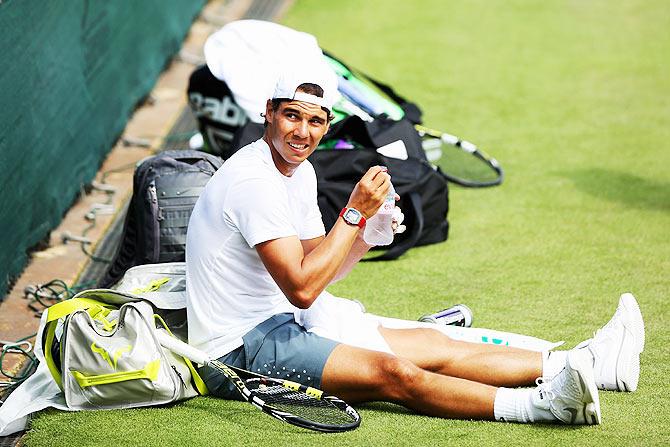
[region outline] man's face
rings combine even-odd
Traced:
[[[271,148],[273,160],[279,171],[286,176],[292,175],[295,170],[316,148],[323,136],[329,128],[328,115],[320,106],[306,102],[298,101],[287,101],[281,102],[277,110],[272,110],[272,102],[268,101],[266,107],[266,119],[268,123],[264,138]]]

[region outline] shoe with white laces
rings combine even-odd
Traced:
[[[594,377],[590,358],[584,351],[574,350],[568,353],[564,369],[552,379],[539,383],[538,387],[532,392],[531,399],[532,404],[539,410],[549,411],[559,422],[572,425],[597,425],[601,423],[601,413],[598,392]]]
[[[603,390],[626,391],[631,392],[637,390],[640,372],[640,354],[644,348],[645,339],[643,319],[637,301],[631,293],[624,293],[620,298],[616,312],[609,322],[596,332],[593,338],[580,343],[575,349],[589,352],[592,356],[595,378],[598,388]]]

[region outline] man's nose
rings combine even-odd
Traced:
[[[294,129],[294,135],[299,138],[306,138],[308,135],[308,125],[307,121],[303,120],[302,120],[298,123],[297,123]]]

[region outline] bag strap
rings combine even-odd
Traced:
[[[61,372],[56,365],[52,353],[53,342],[55,337],[56,321],[51,321],[45,324],[44,333],[43,353],[45,358],[45,362],[52,376],[62,392],[63,389]]]
[[[80,297],[79,298],[75,297],[53,305],[47,309],[47,322],[51,322],[69,315],[78,310],[87,310],[92,317],[102,312],[105,316],[115,306],[103,303],[93,299]]]
[[[423,230],[424,224],[424,217],[422,211],[421,195],[417,192],[412,192],[408,194],[410,201],[411,209],[415,216],[415,225],[412,226],[411,232],[405,240],[392,247],[381,255],[371,258],[364,259],[365,262],[394,260],[398,258],[408,250],[416,245]]]
[[[104,317],[109,313],[110,309],[116,307],[88,298],[79,298],[75,297],[53,305],[47,309],[47,314],[44,331],[44,337],[43,352],[48,369],[61,390],[63,389],[61,372],[57,366],[53,357],[52,347],[55,337],[55,332],[58,320],[67,316],[79,310],[85,310],[94,318],[99,316]]]
[[[193,382],[196,389],[200,395],[205,395],[209,394],[208,388],[193,365],[190,359],[180,356],[184,361],[191,373]],[[154,313],[154,319],[158,321],[164,328],[169,335],[176,338],[160,315]]]

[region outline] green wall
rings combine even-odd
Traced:
[[[9,281],[21,272],[28,260],[27,250],[42,240],[59,222],[76,197],[82,185],[90,182],[124,126],[138,101],[148,93],[171,56],[176,53],[191,23],[204,4],[205,0],[96,0],[5,0],[0,2],[0,192],[0,298],[6,294]]]

